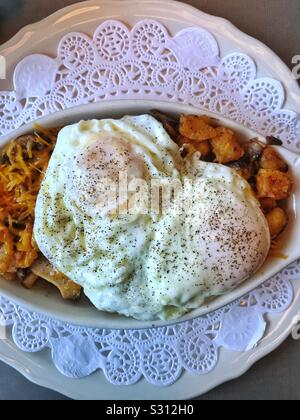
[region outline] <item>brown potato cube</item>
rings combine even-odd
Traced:
[[[266,215],[267,220],[269,225],[271,237],[274,239],[284,230],[288,223],[288,217],[284,210],[278,207],[276,207],[276,208]]]
[[[261,198],[260,201],[262,209],[265,213],[268,213],[275,209],[277,206],[277,201],[271,198]]]
[[[217,163],[227,163],[237,161],[243,157],[245,153],[244,149],[242,147],[237,140],[233,131],[226,128],[220,127],[216,129],[217,135],[210,141],[213,147],[213,151],[216,156]]]
[[[200,142],[209,140],[217,135],[216,129],[209,124],[210,120],[208,116],[203,116],[181,115],[180,120],[179,131],[181,135],[190,139],[197,142]]]
[[[283,160],[276,150],[272,147],[269,146],[264,149],[260,162],[260,167],[263,169],[276,170],[284,172],[288,172],[288,167],[287,163]]]
[[[260,170],[256,178],[256,183],[258,195],[261,198],[271,198],[277,201],[286,199],[290,196],[292,189],[292,181],[289,175],[285,173],[278,171],[264,169],[260,169]]]
[[[204,141],[206,142],[194,143],[196,150],[200,152],[201,153],[201,157],[205,158],[206,156],[212,152],[212,148],[210,142],[208,141]]]

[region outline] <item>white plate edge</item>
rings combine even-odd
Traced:
[[[290,97],[295,100],[294,105],[299,107],[300,101],[300,97],[296,99],[297,95],[299,96],[300,92],[300,88],[296,80],[291,77],[291,72],[287,65],[267,46],[257,39],[246,34],[239,29],[228,20],[223,18],[207,14],[189,5],[172,0],[166,0],[163,4],[170,3],[179,5],[197,13],[201,18],[208,17],[211,19],[217,20],[225,25],[232,31],[232,30],[238,34],[244,39],[255,43],[259,45],[266,51],[280,64],[281,70],[288,78],[284,81],[285,89],[287,84],[297,92]],[[26,33],[31,31],[36,32],[49,21],[56,18],[65,13],[80,7],[102,3],[110,3],[107,1],[90,0],[90,1],[77,3],[59,10],[38,22],[28,25],[23,28],[13,37],[8,41],[0,46],[0,52],[9,47],[14,43],[21,39]],[[286,332],[281,335],[278,339],[262,348],[258,350],[254,356],[248,356],[253,360],[248,360],[245,369],[240,369],[223,379],[214,385],[203,391],[205,393],[223,383],[237,378],[241,376],[246,372],[258,361],[273,351],[282,344],[289,335],[292,327],[288,324]],[[32,382],[38,385],[52,389],[72,398],[72,393],[69,394],[61,390],[58,385],[49,385],[49,381],[36,378],[33,373],[26,372],[26,368],[22,366],[19,362],[10,360],[2,355],[0,350],[0,359],[20,372],[24,376]],[[121,1],[117,0],[110,0],[119,3],[134,3],[130,0]],[[161,1],[153,0],[151,5],[161,4]],[[291,93],[287,88],[287,93],[286,103]],[[296,301],[295,299],[294,306]],[[190,397],[194,398],[195,396]]]

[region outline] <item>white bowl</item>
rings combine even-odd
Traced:
[[[172,323],[160,321],[150,322],[139,321],[119,315],[101,312],[97,311],[89,301],[85,298],[76,303],[62,300],[57,290],[45,282],[40,282],[31,290],[23,289],[18,282],[9,282],[0,278],[0,294],[28,309],[68,323],[99,328],[147,328],[153,326],[161,326]],[[173,323],[188,320],[211,312],[243,296],[273,276],[300,257],[300,157],[281,147],[277,149],[290,166],[295,182],[293,194],[289,201],[288,210],[290,221],[289,225],[282,237],[283,246],[282,253],[287,256],[286,260],[269,257],[261,270],[235,290],[215,299],[204,306],[191,312]],[[177,115],[181,113],[192,114],[201,114],[200,110],[189,106],[154,101],[128,101],[124,100],[85,105],[50,115],[39,120],[39,124],[47,128],[66,125],[85,119],[98,118],[119,118],[125,115],[136,115],[147,113],[153,108]],[[221,124],[233,129],[243,142],[257,136],[263,141],[265,140],[256,133],[220,116],[203,111],[207,114],[219,119]],[[32,123],[6,136],[2,136],[0,140],[0,148],[9,141],[21,135],[32,132]]]

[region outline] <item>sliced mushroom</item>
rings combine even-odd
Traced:
[[[35,274],[31,272],[31,273],[26,276],[22,282],[22,286],[26,288],[27,289],[32,289],[38,280],[39,277]]]
[[[251,163],[257,162],[260,159],[263,152],[266,146],[266,145],[261,142],[257,139],[255,138],[246,143],[245,146],[246,155],[249,159]]]
[[[269,145],[278,146],[282,146],[283,144],[283,142],[279,139],[273,136],[267,136],[266,138],[268,146]]]
[[[154,109],[150,111],[150,114],[159,121],[163,123],[164,122],[170,122],[174,123],[178,125],[179,123],[179,119],[168,114],[167,114],[155,109]]]
[[[259,141],[259,140],[255,138],[249,141],[244,145],[245,151],[244,161],[247,161],[248,163],[249,170],[251,174],[248,179],[249,179],[256,176],[260,168],[260,160],[266,145]]]
[[[163,125],[165,129],[172,139],[173,141],[177,141],[176,140],[179,135],[178,126],[179,128],[179,120],[169,115],[163,113],[157,110],[151,110],[151,115],[158,121],[163,124]]]
[[[46,258],[40,257],[31,268],[32,272],[37,276],[43,279],[57,287],[62,295],[63,299],[70,300],[74,301],[79,299],[81,295],[82,289],[79,285],[76,284],[65,276],[52,267],[52,265],[48,262]]]
[[[236,170],[242,177],[248,181],[253,175],[252,166],[249,162],[249,160],[248,158],[244,156],[244,157],[237,161],[229,163],[228,166],[232,169]]]

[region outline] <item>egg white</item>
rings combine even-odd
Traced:
[[[179,148],[171,139],[160,123],[148,115],[137,117],[125,117],[120,120],[85,121],[66,127],[59,133],[58,140],[37,200],[34,231],[35,239],[41,251],[57,269],[82,286],[86,295],[99,310],[114,312],[144,320],[163,319],[173,319],[203,304],[206,298],[221,295],[249,278],[265,262],[270,246],[270,235],[268,225],[257,201],[251,192],[249,184],[234,171],[221,165],[201,162],[198,155],[186,162],[181,158]],[[133,176],[142,176],[146,181],[172,179],[189,186],[178,193],[163,214],[145,213],[115,215],[110,213],[113,207],[98,210],[94,195],[88,193],[106,171],[110,177],[114,177],[113,168],[83,163],[87,150],[91,150],[90,158],[97,157],[98,149],[93,145],[105,143],[105,139],[114,139],[116,146],[110,154],[121,152],[119,159],[114,160],[117,170],[128,158],[137,172]],[[122,156],[121,150],[131,150]]]

